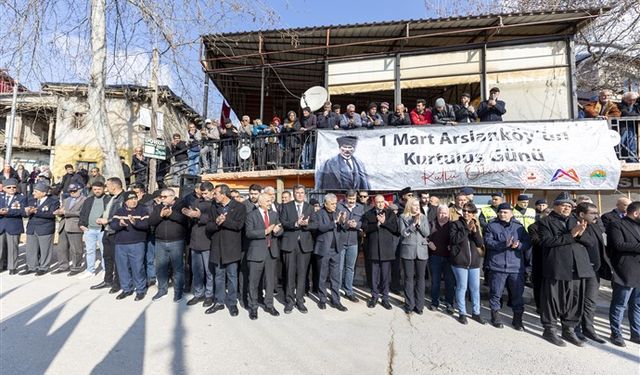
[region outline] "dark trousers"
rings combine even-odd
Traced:
[[[339,291],[341,283],[340,260],[340,252],[335,251],[335,249],[331,249],[329,255],[323,256],[317,256],[319,272],[319,278],[318,293],[320,302],[326,303],[328,299],[326,284],[328,276],[330,280],[331,297],[331,301],[334,305],[340,303]]]
[[[239,261],[226,264],[214,264],[214,299],[215,303],[223,304],[224,303],[227,307],[236,306],[238,301],[238,275]]]
[[[581,321],[576,327],[576,331],[595,335],[594,319],[597,305],[596,301],[600,285],[597,277],[593,277],[585,279],[584,306]]]
[[[56,252],[58,263],[58,268],[61,270],[67,270],[70,268],[73,271],[79,271],[82,269],[83,251],[82,233],[69,233],[64,230],[59,233],[59,237]],[[71,266],[69,267],[69,261],[71,261]]]
[[[500,301],[505,288],[507,288],[511,297],[511,306],[514,313],[523,313],[524,311],[523,295],[524,291],[524,273],[511,273],[491,271],[489,284],[490,290],[489,301],[490,307],[492,311],[498,311],[501,309],[501,305]]]
[[[387,301],[389,300],[389,293],[391,274],[391,265],[392,261],[387,261],[371,260],[372,283],[371,294],[373,299],[383,298],[381,299]]]
[[[584,299],[584,279],[572,280],[553,280],[545,279],[542,286],[541,303],[541,323],[544,329],[555,329],[556,323],[559,317],[563,330],[568,330],[572,331],[579,322],[583,311]]]
[[[104,269],[105,273],[104,278],[104,282],[112,285],[112,287],[116,289],[120,289],[119,281],[119,277],[118,277],[115,259],[115,244],[114,235],[106,233],[103,237],[103,253]]]
[[[264,288],[265,292],[264,303],[267,308],[273,307],[275,283],[275,271],[278,259],[268,256],[264,261],[248,261],[249,277],[249,308],[255,310],[258,308],[258,299],[260,294],[260,285],[264,277]]]
[[[183,292],[184,282],[184,271],[183,256],[185,244],[183,240],[175,241],[164,241],[156,239],[155,244],[155,267],[158,284],[158,292],[167,293],[168,291],[169,267],[169,263],[171,263],[174,286],[174,294],[179,295]]]
[[[417,309],[421,311],[424,307],[425,294],[426,276],[427,260],[413,259],[401,259],[404,267],[404,285],[405,307],[409,310]]]
[[[119,275],[120,284],[124,292],[131,292],[135,289],[135,293],[146,293],[147,289],[145,272],[144,268],[145,242],[139,242],[141,243],[127,244],[116,244],[116,262],[120,270]]]
[[[311,257],[311,253],[303,253],[299,247],[293,251],[284,253],[284,263],[286,270],[286,304],[292,305],[296,303],[303,303],[303,300],[305,292],[305,285],[307,277],[307,270],[308,270]]]

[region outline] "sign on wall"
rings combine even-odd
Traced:
[[[449,126],[391,127],[373,130],[338,131],[322,130],[318,131],[316,171],[316,189],[329,190],[361,189],[376,190],[399,190],[407,186],[416,189],[437,189],[467,186],[488,188],[598,190],[616,189],[620,176],[620,163],[613,149],[619,141],[618,134],[608,129],[607,121],[560,121],[562,122],[500,123]]]
[[[163,160],[167,159],[166,158],[166,146],[164,140],[156,140],[148,138],[144,140],[144,144],[143,153],[145,157]]]

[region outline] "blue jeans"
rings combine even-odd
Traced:
[[[187,152],[189,163],[188,173],[192,175],[196,175],[199,174],[200,168],[200,148],[196,151],[192,151],[190,148]]]
[[[440,295],[440,287],[442,276],[444,274],[445,290],[445,303],[449,306],[453,306],[455,281],[452,268],[447,257],[435,255],[431,255],[428,260],[428,264],[431,277],[431,305],[435,307],[439,307]]]
[[[340,253],[340,263],[339,268],[342,276],[341,279],[342,288],[347,296],[354,296],[353,286],[353,282],[355,270],[355,266],[357,258],[358,252],[358,244],[354,245],[343,245],[342,251]]]
[[[468,287],[470,292],[472,303],[472,314],[476,315],[480,315],[480,269],[478,268],[468,269],[452,266],[452,270],[456,280],[456,286],[455,290],[456,302],[460,315],[466,315],[466,310],[465,295]]]
[[[135,289],[136,293],[146,293],[147,287],[144,269],[144,264],[145,242],[131,244],[115,244],[116,265],[121,288],[125,292],[131,292]]]
[[[99,229],[93,229],[89,228],[84,234],[83,239],[85,243],[86,249],[86,255],[87,271],[95,274],[95,267],[96,253],[97,245],[102,243],[103,232]]]
[[[630,325],[630,336],[634,338],[640,338],[640,288],[625,287],[613,282],[612,285],[613,290],[609,313],[610,327],[612,336],[622,336],[621,326],[625,310],[629,306],[628,316]]]
[[[155,264],[154,266],[155,258],[155,239],[154,235],[149,235],[147,239],[146,245],[145,260],[145,266],[147,281],[156,279]]]
[[[238,274],[238,262],[235,262],[223,265],[214,264],[215,274],[215,299],[214,297],[215,303],[223,303],[228,307],[237,305]]]
[[[168,289],[168,266],[170,261],[172,266],[174,285],[174,294],[182,293],[184,285],[184,266],[183,261],[184,241],[171,241],[171,242],[156,240],[155,245],[155,267],[158,284],[158,293],[167,293]]]
[[[209,267],[209,259],[210,251],[197,251],[191,250],[191,271],[193,276],[192,283],[193,292],[194,296],[200,298],[200,297],[211,298],[213,297],[213,277]]]

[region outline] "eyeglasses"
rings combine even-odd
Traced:
[[[368,196],[366,195],[359,195],[359,198],[364,199],[364,198],[368,198]]]

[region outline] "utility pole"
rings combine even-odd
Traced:
[[[151,118],[150,137],[154,140],[158,139],[157,128],[158,94],[158,82],[159,54],[157,48],[153,48],[152,61],[151,80],[150,85],[152,89],[152,97],[151,104],[152,108],[151,113]],[[156,179],[157,169],[157,159],[151,158],[149,162],[149,175],[148,192],[154,192],[157,188],[157,183]]]
[[[13,93],[11,111],[11,120],[7,130],[6,139],[6,143],[5,164],[11,165],[12,157],[12,150],[14,134],[17,102],[17,95],[18,91],[19,83],[15,78],[13,81]]]

